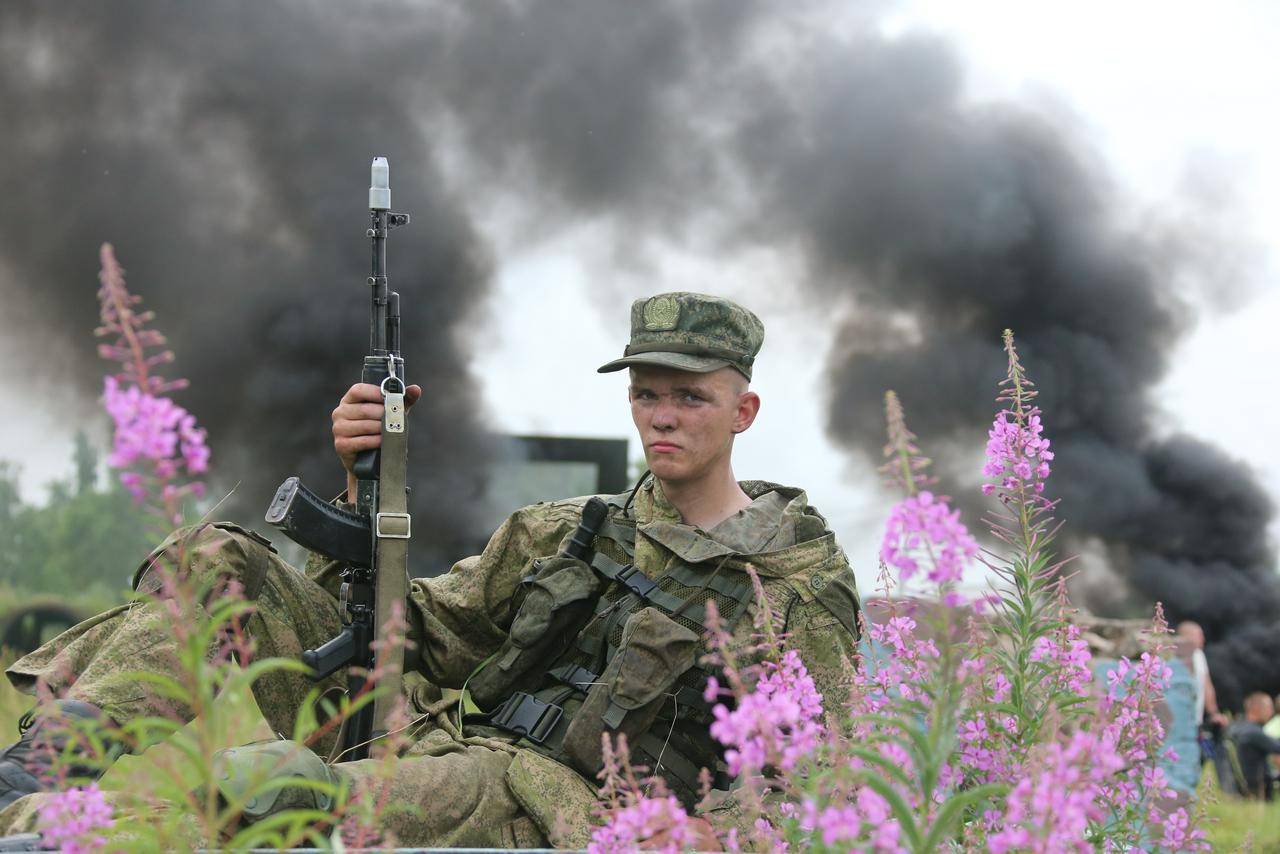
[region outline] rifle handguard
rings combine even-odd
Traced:
[[[322,499],[293,476],[286,479],[278,489],[266,513],[265,521],[280,530],[292,540],[310,550],[354,566],[366,568],[372,566],[372,531],[369,519],[334,506]]]

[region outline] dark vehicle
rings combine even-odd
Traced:
[[[42,598],[0,611],[0,648],[19,654],[28,653],[72,626],[87,618],[89,614],[53,598]]]

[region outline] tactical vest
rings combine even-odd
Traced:
[[[467,717],[466,723],[486,724],[522,736],[522,744],[573,768],[591,781],[602,768],[601,736],[626,734],[633,765],[650,768],[689,807],[699,798],[701,768],[708,768],[718,789],[729,785],[720,747],[710,735],[711,707],[702,697],[710,669],[701,660],[708,602],[714,601],[724,627],[731,628],[745,616],[754,594],[750,578],[733,555],[693,565],[676,557],[659,579],[649,578],[635,566],[636,521],[629,513],[630,492],[609,498],[610,514],[597,535],[591,573],[562,559],[535,560],[531,574],[522,580],[523,598],[506,644],[470,681],[474,699],[490,713]]]

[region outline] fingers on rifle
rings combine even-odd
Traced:
[[[367,383],[356,383],[351,386],[341,400],[341,404],[368,402],[382,403],[382,395],[379,386]]]
[[[406,389],[406,403],[407,407],[410,407],[419,400],[422,395],[422,388],[418,385],[409,385]]]
[[[344,419],[334,422],[332,434],[336,437],[354,437],[370,435],[381,435],[381,421],[365,419],[357,420]]]
[[[356,454],[361,451],[379,448],[381,441],[381,433],[371,435],[364,435],[344,437],[335,437],[334,446],[340,456]]]
[[[375,403],[352,403],[342,403],[332,411],[331,417],[335,425],[344,421],[355,421],[374,420],[381,421],[383,416],[384,408],[381,402]]]

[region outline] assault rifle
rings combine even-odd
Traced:
[[[306,548],[342,562],[340,600],[344,626],[338,636],[301,656],[317,681],[348,667],[347,695],[353,701],[368,689],[367,680],[375,665],[373,641],[390,616],[395,602],[404,603],[407,591],[407,547],[410,534],[406,478],[407,440],[404,365],[400,352],[400,294],[389,290],[386,265],[386,244],[390,230],[409,222],[409,215],[390,212],[389,166],[385,157],[373,159],[369,201],[372,223],[366,234],[372,240],[372,274],[368,279],[372,297],[369,354],[363,359],[362,382],[381,386],[384,402],[381,448],[359,453],[353,467],[358,483],[354,514],[325,501],[292,476],[283,482],[267,510],[266,521]],[[344,723],[340,748],[343,759],[367,759],[369,742],[386,734],[388,716],[399,693],[401,661],[391,662],[390,674],[376,686],[381,691]]]

